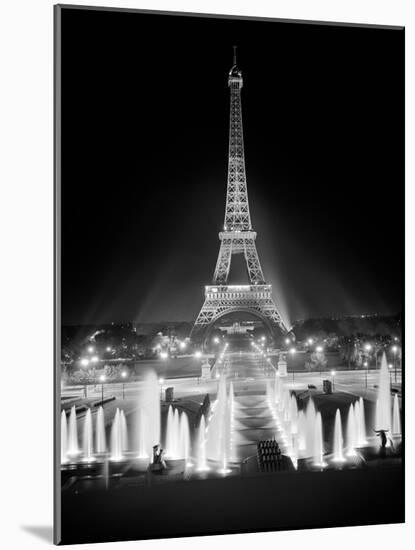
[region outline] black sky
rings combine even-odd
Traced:
[[[313,316],[400,312],[403,289],[404,193],[404,34],[402,30],[216,19],[118,12],[62,9],[62,322],[68,324],[122,321],[193,320],[203,302],[203,286],[211,281],[217,256],[225,206],[229,101],[227,75],[232,61],[232,44],[238,44],[238,63],[243,72],[244,86],[242,93],[246,162],[251,215],[262,265],[284,317],[290,321]]]

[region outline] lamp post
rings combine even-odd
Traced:
[[[100,376],[101,388],[101,405],[103,408],[104,394],[104,384],[106,380],[105,374]]]
[[[162,400],[162,396],[163,386],[164,380],[163,378],[159,378],[160,390],[160,400]]]
[[[80,364],[82,368],[86,368],[88,366],[89,362],[90,361],[86,358],[81,358],[80,363]],[[87,383],[85,383],[84,388],[84,394],[85,400],[87,397]],[[86,377],[86,374],[85,375]]]
[[[96,364],[98,363],[99,359],[100,358],[96,355],[93,355],[90,360],[93,365],[93,369],[94,387],[96,383]],[[92,350],[94,349],[93,347]]]
[[[368,379],[368,363],[366,360],[363,364],[363,365],[365,368],[365,388],[367,391]]]
[[[390,383],[391,387],[392,385],[392,373],[393,365],[391,364],[389,364],[390,381]]]
[[[123,377],[122,390],[123,400],[125,400],[125,383],[124,381],[127,376],[127,372],[126,371],[122,371],[121,373],[122,379]]]
[[[395,344],[392,348],[392,350],[394,357],[394,365],[395,379],[395,383],[397,383],[397,364],[396,357],[398,349],[396,345]]]
[[[372,348],[371,344],[366,344],[364,347],[364,348],[367,353],[366,355],[367,359],[367,365],[369,368],[369,362],[370,352],[372,349]]]
[[[333,370],[331,371],[332,381],[332,388],[334,392],[335,389],[334,379],[335,377],[335,371]]]

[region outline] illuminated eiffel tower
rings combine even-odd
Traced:
[[[220,248],[212,283],[205,287],[205,301],[192,329],[191,338],[193,342],[203,344],[215,322],[221,317],[231,312],[243,312],[250,313],[260,318],[268,328],[272,337],[288,331],[276,307],[272,297],[272,285],[266,284],[255,244],[256,232],[252,229],[247,189],[245,166],[242,115],[241,92],[243,81],[241,70],[237,67],[236,48],[234,46],[233,65],[229,73],[228,84],[230,91],[230,119],[227,191],[224,228],[219,234]],[[244,254],[250,284],[232,285],[227,284],[233,254]]]

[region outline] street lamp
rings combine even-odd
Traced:
[[[122,379],[123,377],[122,390],[123,396],[123,400],[125,400],[125,384],[124,380],[125,380],[127,376],[127,372],[126,371],[122,371],[121,374]]]
[[[163,388],[164,378],[159,378],[160,390],[160,400],[162,400],[162,392]]]
[[[335,390],[334,379],[336,373],[335,370],[333,370],[331,371],[332,381],[332,387],[333,391]]]
[[[368,343],[364,345],[364,349],[366,353],[365,356],[366,354],[367,361],[366,361],[368,369],[369,371],[369,355],[372,348],[371,344]]]
[[[93,353],[94,351],[94,347],[92,346],[88,346],[87,350],[89,353]]]
[[[86,358],[82,358],[80,361],[81,366],[84,367],[88,366],[89,362],[90,361]]]
[[[105,375],[101,375],[99,379],[101,383],[101,405],[103,408],[104,394],[104,384],[106,380],[106,376]]]

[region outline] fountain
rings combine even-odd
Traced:
[[[72,457],[72,458],[76,457],[79,453],[78,439],[77,426],[76,409],[74,404],[71,409],[69,421],[68,449],[68,456]]]
[[[124,451],[128,450],[128,433],[126,419],[125,414],[123,410],[121,410],[120,413],[120,419],[121,441],[121,445],[122,451]]]
[[[92,417],[91,410],[92,409],[88,408],[84,421],[83,432],[83,461],[87,462],[91,462],[95,460],[95,458],[93,455],[93,436]]]
[[[113,420],[111,431],[111,461],[120,461],[123,459],[122,446],[122,433],[121,429],[120,412],[118,407]]]
[[[351,457],[356,456],[355,448],[357,447],[357,432],[356,419],[354,406],[351,402],[349,409],[347,420],[347,443],[346,456]]]
[[[356,432],[356,447],[362,447],[367,444],[366,433],[365,413],[364,406],[364,401],[361,396],[358,402],[357,400],[354,405],[354,409]]]
[[[225,474],[229,472],[228,465],[230,454],[230,447],[231,425],[232,413],[227,394],[226,385],[226,378],[222,375],[219,380],[217,397],[207,431],[207,441],[206,445],[207,455],[210,459],[220,463],[221,467],[220,472]]]
[[[313,456],[314,452],[314,436],[315,432],[316,412],[313,400],[311,396],[310,397],[306,408],[305,419],[305,456],[309,457]]]
[[[298,444],[298,450],[301,454],[305,452],[306,450],[306,419],[303,411],[301,409],[298,414],[298,430],[297,434]]]
[[[315,419],[314,444],[313,465],[317,467],[322,468],[326,467],[328,465],[324,461],[323,454],[324,456],[323,439],[322,418],[320,412],[317,412]]]
[[[237,461],[238,459],[237,452],[237,448],[234,442],[233,438],[235,422],[234,421],[235,399],[233,383],[231,380],[229,390],[229,404],[228,402],[229,410],[229,459],[232,461]]]
[[[226,404],[224,414],[222,432],[220,452],[221,452],[221,463],[222,467],[218,471],[222,474],[227,475],[225,474],[232,472],[228,466],[230,457],[231,443],[231,425],[232,413],[231,408],[227,402]]]
[[[68,462],[67,453],[68,442],[67,423],[66,413],[65,410],[62,410],[61,415],[61,435],[60,433],[61,441],[61,463],[64,464],[64,463]]]
[[[290,407],[291,431],[291,434],[297,434],[298,430],[298,410],[297,401],[296,397],[293,395],[291,396]]]
[[[95,433],[96,441],[96,453],[101,454],[106,453],[106,437],[105,430],[104,411],[101,405],[98,409],[96,420],[96,435]]]
[[[190,432],[188,418],[187,414],[183,411],[180,416],[180,449],[179,458],[183,458],[187,466],[190,466],[189,455],[190,457]]]
[[[169,405],[166,424],[165,446],[166,452],[166,457],[173,457],[174,445],[174,423],[173,425],[174,419],[174,415],[173,406]]]
[[[382,430],[391,432],[392,425],[391,412],[392,409],[391,404],[391,397],[390,376],[385,353],[382,354],[381,366],[379,375],[378,394],[376,408],[375,430]]]
[[[334,432],[333,449],[333,462],[344,462],[345,460],[343,453],[343,440],[341,419],[340,410],[337,408],[335,418]]]
[[[140,457],[148,457],[152,456],[152,450],[154,445],[160,444],[160,437],[161,433],[160,426],[160,389],[158,380],[154,371],[149,371],[146,375],[140,389],[138,399],[139,406],[137,413],[136,421],[138,426],[138,453]]]
[[[397,394],[395,394],[393,402],[393,418],[392,431],[392,435],[397,436],[401,436],[401,421],[400,414],[399,399]]]
[[[172,457],[178,459],[176,458],[180,458],[180,421],[179,410],[176,408],[174,412],[173,419],[173,446]]]
[[[205,418],[203,414],[202,414],[199,425],[197,439],[197,471],[200,472],[208,471],[209,469],[207,464],[206,451],[206,436],[205,432],[206,428]]]

